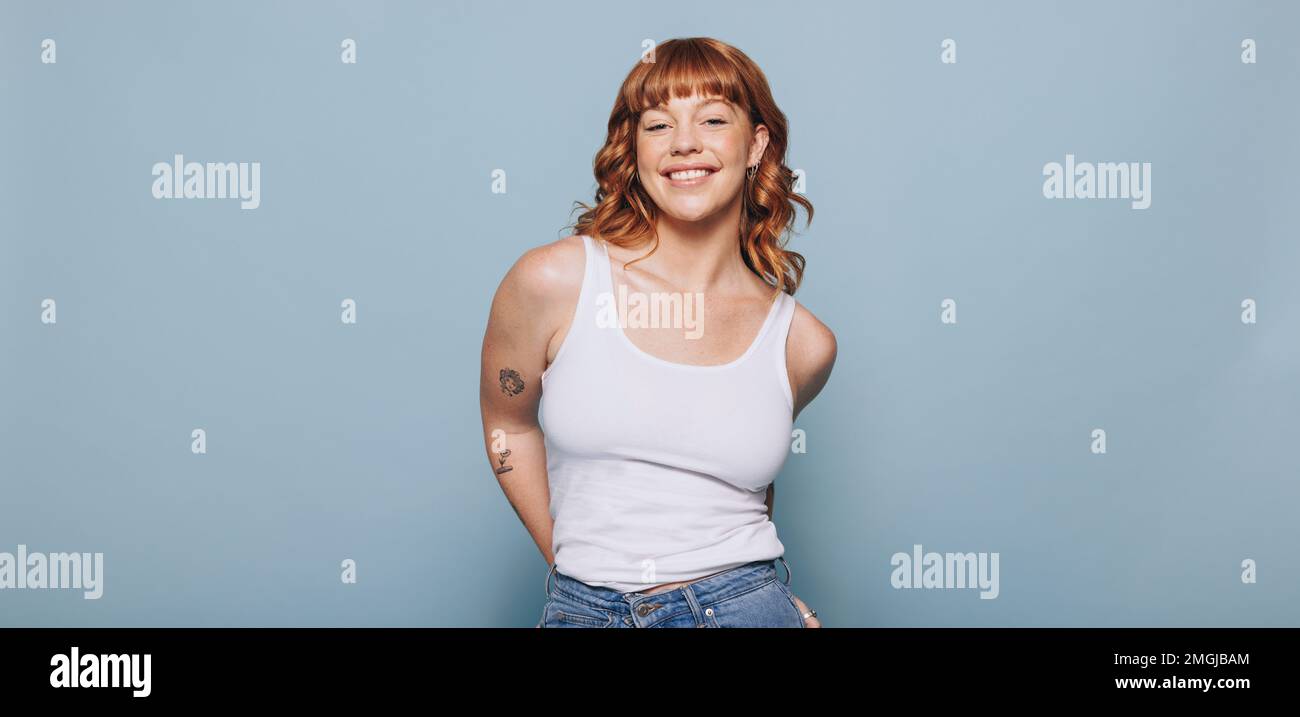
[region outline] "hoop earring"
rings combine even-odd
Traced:
[[[742,185],[741,191],[742,201],[742,217],[747,216],[749,212],[750,203],[749,198],[750,189],[752,186],[752,182],[755,172],[755,167],[748,167],[746,171],[747,176],[745,181]]]
[[[757,175],[758,165],[754,165],[747,168],[747,179],[742,190],[743,207],[747,213],[750,205],[749,195],[753,178]]]

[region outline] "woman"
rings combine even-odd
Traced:
[[[481,406],[488,457],[508,499],[550,565],[541,627],[644,627],[821,626],[815,612],[791,592],[774,565],[785,553],[772,521],[773,480],[789,453],[793,419],[819,393],[829,377],[837,351],[833,333],[792,297],[802,278],[804,258],[783,248],[784,234],[793,227],[796,201],[812,215],[812,203],[793,192],[793,173],[784,164],[788,128],[762,73],[744,53],[715,39],[691,38],[662,42],[651,62],[638,62],[623,83],[609,120],[607,141],[595,158],[596,202],[582,214],[571,236],[526,252],[507,273],[494,297],[482,351]]]

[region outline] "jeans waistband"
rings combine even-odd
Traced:
[[[783,582],[788,585],[791,578],[790,568],[784,557],[780,556],[773,560],[754,561],[690,583],[684,586],[657,593],[623,592],[604,587],[590,585],[558,572],[556,564],[552,564],[547,575],[545,591],[548,598],[552,597],[552,589],[571,599],[610,609],[625,608],[647,600],[667,599],[675,593],[680,594],[683,587],[688,587],[699,602],[713,602],[748,586],[780,578],[775,566],[778,560],[786,567],[786,576]]]

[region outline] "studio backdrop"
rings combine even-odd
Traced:
[[[829,626],[1299,626],[1300,386],[1300,5],[1287,2],[553,2],[3,2],[0,31],[0,626],[534,626],[541,612],[547,567],[484,459],[478,388],[480,347],[493,291],[524,250],[565,237],[576,201],[593,201],[592,164],[620,81],[655,44],[674,37],[712,36],[739,47],[762,67],[791,126],[788,162],[816,209],[810,225],[801,212],[788,246],[808,258],[799,300],[836,333],[839,356],[827,388],[797,420],[773,513],[797,591]],[[185,188],[187,164],[199,163],[222,180]]]

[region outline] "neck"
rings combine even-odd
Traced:
[[[740,208],[738,204],[705,220],[694,222],[681,222],[669,216],[660,215],[656,227],[659,243],[658,249],[646,259],[631,265],[628,270],[641,269],[666,279],[687,291],[744,291],[752,286],[753,275],[742,259],[738,244]]]

